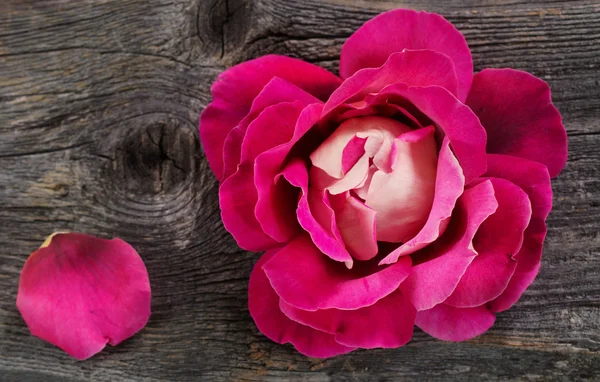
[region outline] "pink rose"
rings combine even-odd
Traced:
[[[474,76],[471,55],[463,35],[438,14],[394,9],[367,22],[345,42],[341,52],[340,78],[310,63],[286,57],[268,55],[236,66],[221,74],[212,88],[214,100],[201,114],[200,135],[209,163],[220,183],[219,197],[224,225],[244,250],[265,251],[252,272],[249,288],[249,310],[261,332],[278,343],[292,343],[301,353],[315,357],[327,357],[361,348],[395,348],[411,340],[414,324],[438,339],[463,342],[491,328],[496,313],[513,306],[538,273],[552,196],[550,181],[565,165],[567,153],[566,133],[545,82],[525,72],[509,69],[486,69]]]

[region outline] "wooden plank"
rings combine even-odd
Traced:
[[[600,173],[600,74],[600,4],[594,0],[560,1],[491,0],[378,2],[345,0],[215,0],[29,1],[9,0],[0,4],[0,289],[0,381],[241,380],[270,381],[297,380],[449,380],[540,379],[575,380],[600,378]],[[499,315],[493,330],[472,341],[458,344],[437,341],[417,330],[412,342],[402,349],[362,351],[324,361],[302,357],[289,346],[275,345],[258,333],[247,311],[247,280],[257,255],[241,251],[223,227],[218,213],[217,186],[198,143],[196,128],[199,113],[210,100],[210,85],[220,71],[238,62],[269,53],[292,55],[337,71],[340,44],[357,28],[376,13],[399,6],[438,12],[452,21],[465,35],[472,49],[476,70],[486,67],[511,67],[529,71],[549,81],[569,134],[570,154],[566,170],[554,182],[554,209],[548,221],[550,227],[540,276],[514,308]],[[141,334],[82,363],[73,360],[54,347],[30,336],[14,305],[19,273],[25,260],[50,232],[58,230],[77,230],[105,237],[119,236],[133,244],[146,261],[153,289],[152,318]]]

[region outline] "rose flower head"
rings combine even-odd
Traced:
[[[548,84],[530,74],[512,69],[486,69],[474,75],[471,54],[462,33],[438,14],[394,9],[367,22],[346,41],[340,53],[340,77],[299,59],[270,55],[239,64],[221,74],[212,87],[213,100],[200,115],[200,136],[207,159],[220,184],[219,195],[223,223],[242,249],[265,252],[255,265],[249,282],[249,310],[259,330],[276,343],[291,343],[301,353],[315,357],[328,357],[362,348],[395,348],[410,341],[415,326],[441,340],[464,341],[481,334],[492,326],[496,313],[510,308],[533,281],[539,269],[548,216],[553,198],[549,178],[557,176],[565,165],[567,154],[566,132],[559,113],[552,103]]]

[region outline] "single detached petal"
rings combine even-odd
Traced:
[[[473,238],[483,222],[497,210],[498,204],[494,195],[494,189],[490,181],[486,181],[468,188],[458,200],[451,220],[444,234],[435,242],[419,251],[412,254],[415,262],[409,276],[403,283],[401,287],[418,311],[427,310],[444,301],[452,294],[464,273],[477,254],[473,246]]]
[[[17,299],[17,306],[32,334],[59,347],[76,359],[86,359],[101,351],[107,343],[113,346],[132,336],[144,327],[149,319],[151,294],[148,276],[144,263],[136,251],[127,243],[119,239],[108,240],[78,233],[55,233],[26,261],[21,274]]]
[[[396,261],[401,256],[410,254],[422,248],[435,241],[444,231],[451,216],[457,200],[463,192],[465,180],[460,166],[456,158],[450,149],[449,144],[449,140],[445,138],[438,156],[437,171],[433,203],[430,214],[425,224],[418,234],[385,257],[379,264],[390,264]]]
[[[417,312],[415,325],[425,332],[438,339],[457,342],[471,339],[487,331],[493,324],[495,320],[495,315],[488,310],[485,306],[481,306],[472,308],[456,308],[444,304],[440,304],[428,310]]]
[[[408,87],[404,84],[395,84],[387,87],[371,99],[367,98],[367,104],[385,101],[389,103],[394,103],[404,107],[415,115],[420,114],[432,121],[443,136],[448,137],[452,149],[460,164],[464,174],[466,185],[483,174],[487,168],[485,147],[486,143],[486,133],[477,116],[470,108],[463,104],[459,100],[446,90],[438,86],[420,87]]]
[[[310,357],[325,358],[352,351],[355,348],[342,345],[335,341],[334,335],[315,329],[292,320],[282,313],[279,307],[280,299],[273,289],[262,268],[278,251],[272,250],[267,252],[262,256],[254,267],[250,277],[248,306],[251,315],[260,331],[270,339],[280,344],[291,343],[299,352]]]
[[[404,345],[410,340],[412,336],[416,312],[409,300],[398,290],[388,296],[367,307],[355,310],[348,310],[328,309],[311,312],[298,309],[280,299],[280,307],[283,313],[291,319],[295,321],[330,334],[335,334],[336,341],[347,346],[371,349],[376,348],[396,348]]]
[[[531,205],[527,194],[521,189],[509,181],[498,178],[489,178],[493,185],[498,206],[497,210],[481,225],[473,241],[474,247],[478,254],[469,266],[452,294],[444,303],[457,307],[474,307],[482,305],[498,297],[506,288],[515,271],[517,263],[513,257],[522,246],[524,232],[529,224],[531,216]]]
[[[510,69],[485,69],[474,76],[472,88],[466,103],[478,116],[488,134],[487,153],[505,154],[537,161],[547,166],[551,177],[557,176],[566,164],[567,156],[567,136],[559,112],[552,103],[550,89],[546,82],[526,72]]]
[[[382,171],[378,171],[373,174],[365,203],[369,207],[376,212],[376,220],[377,240],[389,242],[405,242],[415,236],[421,229],[429,216],[434,197],[437,160],[437,150],[433,126],[407,132],[398,137],[394,142],[396,157],[392,172],[388,174]]]
[[[263,266],[265,272],[277,294],[286,302],[298,308],[310,311],[333,308],[348,310],[372,305],[377,301],[395,291],[410,272],[411,262],[410,257],[406,256],[393,265],[386,267],[381,267],[376,272],[365,275],[355,273],[345,267],[345,265],[331,260],[317,249],[308,235],[303,235],[296,238],[284,247]]]
[[[363,100],[368,94],[377,93],[387,86],[396,83],[404,83],[410,86],[427,86],[434,85],[443,87],[456,96],[458,87],[458,82],[452,60],[444,54],[428,50],[407,50],[397,53],[393,53],[381,67],[361,69],[345,80],[339,88],[335,90],[327,102],[323,110],[325,115],[344,103],[350,103]]]
[[[502,311],[507,309],[517,301],[525,290],[533,281],[539,270],[544,240],[546,235],[546,226],[545,221],[552,207],[552,190],[550,182],[550,178],[547,167],[537,162],[511,156],[492,154],[487,156],[489,165],[486,175],[506,179],[517,185],[527,193],[531,202],[532,212],[531,221],[525,232],[523,245],[514,258],[517,262],[517,268],[506,289],[500,296],[489,304],[491,311]]]
[[[458,98],[463,102],[466,98],[471,85],[473,70],[471,54],[464,36],[450,23],[438,14],[402,9],[398,9],[383,13],[368,21],[351,36],[342,47],[340,61],[340,73],[342,78],[348,78],[361,69],[379,67],[385,63],[391,54],[408,49],[415,50],[426,49],[445,54],[452,59],[458,79]]]
[[[210,165],[218,180],[223,180],[223,148],[225,140],[230,131],[247,115],[251,108],[253,101],[269,81],[276,77],[282,78],[313,95],[324,102],[342,81],[331,73],[315,65],[300,60],[282,56],[267,55],[235,66],[220,74],[211,89],[214,101],[206,107],[200,118],[199,131],[204,150]]]

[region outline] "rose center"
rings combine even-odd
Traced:
[[[347,119],[310,156],[313,165],[310,171],[310,187],[326,191],[332,208],[335,213],[336,225],[347,249],[354,258],[367,261],[378,253],[377,241],[401,243],[410,239],[423,227],[429,214],[434,196],[437,165],[437,148],[433,127],[414,130],[391,118],[371,116]]]

